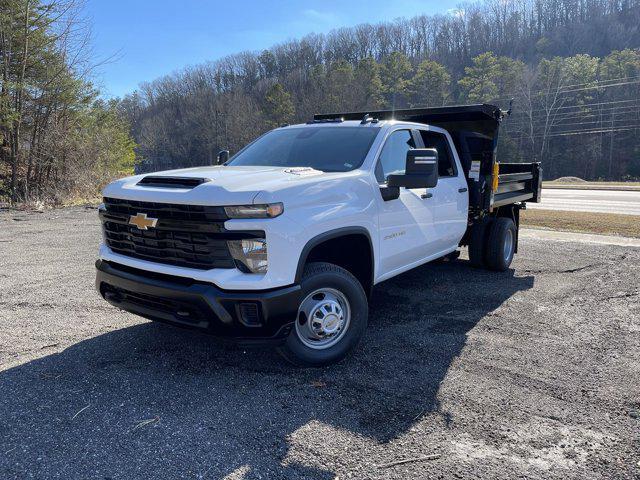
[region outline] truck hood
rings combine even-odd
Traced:
[[[326,173],[309,168],[255,167],[211,166],[167,171],[134,176],[112,182],[103,191],[104,196],[132,200],[201,205],[228,205],[251,204],[260,192],[272,194],[295,185],[303,185],[341,176],[345,173]],[[192,187],[145,185],[139,183],[144,177],[174,177],[196,179],[205,179],[202,184]]]

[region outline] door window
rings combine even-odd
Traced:
[[[421,130],[420,132],[425,148],[435,148],[438,153],[438,169],[439,177],[452,177],[457,176],[457,171],[455,165],[455,161],[451,152],[448,141],[445,135],[435,132]]]
[[[406,163],[406,156],[408,151],[416,148],[416,146],[410,130],[398,130],[391,133],[386,140],[379,157],[375,172],[378,182],[382,183],[386,182],[388,175],[393,174],[404,174]]]

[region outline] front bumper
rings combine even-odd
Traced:
[[[149,319],[192,329],[219,336],[231,337],[244,342],[257,342],[280,341],[288,335],[295,319],[300,299],[300,285],[294,285],[271,290],[253,291],[226,291],[209,284],[184,278],[149,272],[98,259],[97,264],[96,288],[103,298],[116,307]]]

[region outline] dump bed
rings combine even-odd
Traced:
[[[422,108],[365,112],[335,113],[315,115],[314,120],[342,119],[347,120],[360,120],[366,117],[381,120],[395,120],[419,123],[441,127],[449,132],[458,152],[469,188],[470,217],[474,218],[499,207],[517,202],[539,202],[542,177],[540,163],[499,163],[497,157],[497,142],[500,124],[505,114],[498,106],[485,104],[428,108]]]

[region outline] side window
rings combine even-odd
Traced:
[[[407,151],[416,147],[410,130],[398,130],[391,133],[387,138],[380,154],[376,167],[375,172],[378,182],[384,183],[389,174],[402,174],[405,172],[406,158]]]
[[[450,150],[446,136],[440,133],[421,130],[420,132],[425,148],[435,148],[438,153],[438,169],[439,177],[451,177],[457,175],[454,159]]]

